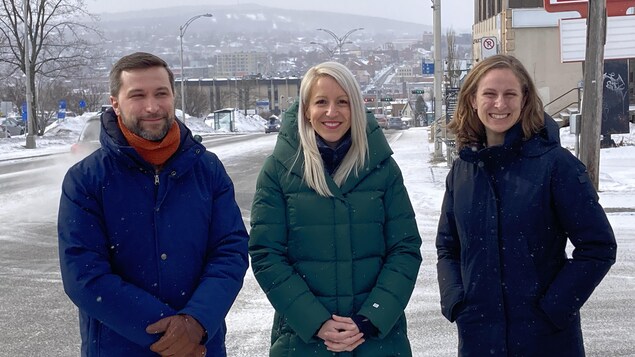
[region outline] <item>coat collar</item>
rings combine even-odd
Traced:
[[[145,161],[126,140],[117,123],[117,117],[112,108],[110,108],[101,114],[101,126],[100,141],[102,148],[112,155],[122,160],[130,167],[142,167],[148,170],[154,170],[154,166]],[[179,147],[174,155],[169,159],[164,168],[176,172],[177,177],[184,173],[194,162],[193,157],[205,152],[206,148],[200,143],[193,139],[191,131],[177,118],[175,120],[179,126],[180,132],[180,142]],[[193,159],[180,160],[189,157]]]
[[[554,148],[560,146],[559,128],[556,122],[546,113],[544,113],[544,127],[537,133],[525,141],[520,121],[507,131],[503,145],[491,147],[486,147],[481,143],[471,146],[464,147],[459,154],[462,160],[474,163],[481,161],[488,162],[502,160],[502,162],[512,159],[517,156],[530,157],[535,157],[543,155]]]
[[[281,127],[273,153],[274,158],[293,174],[299,177],[303,177],[303,166],[304,158],[300,145],[298,127],[298,113],[299,103],[296,101],[285,113]],[[368,159],[364,167],[358,172],[358,176],[351,174],[343,185],[338,190],[344,192],[355,187],[357,183],[370,173],[372,168],[376,167],[391,156],[393,153],[388,143],[382,130],[377,123],[372,113],[367,113],[367,121],[366,132],[368,140],[369,153]],[[327,176],[327,180],[331,189],[337,185],[331,185],[331,179]]]

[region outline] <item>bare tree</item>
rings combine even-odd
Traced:
[[[109,86],[107,82],[100,82],[97,80],[89,80],[82,83],[83,94],[81,99],[83,99],[86,105],[84,110],[89,111],[98,111],[102,105],[109,103]],[[81,110],[77,112],[81,114]]]
[[[460,62],[458,56],[458,51],[456,43],[456,35],[455,31],[451,28],[449,28],[446,34],[446,39],[448,48],[447,61],[447,73],[450,87],[458,88],[461,73],[460,68]]]
[[[72,90],[61,81],[50,80],[52,81],[40,81],[37,85],[37,91],[36,100],[39,111],[38,119],[42,121],[45,127],[49,120],[57,118],[60,100],[66,100],[67,104],[72,94]]]
[[[419,95],[416,99],[415,106],[415,118],[416,118],[418,122],[420,122],[422,126],[427,126],[427,117],[426,117],[428,109],[427,105],[423,97],[424,96]]]
[[[83,67],[91,63],[99,54],[95,50],[95,46],[86,39],[92,35],[101,37],[101,33],[96,29],[77,20],[83,18],[96,20],[98,18],[85,11],[85,0],[0,0],[1,9],[0,14],[0,34],[5,40],[0,43],[0,64],[6,64],[9,70],[5,77],[20,77],[19,72],[26,74],[25,59],[25,35],[29,45],[29,61],[31,92],[36,94],[36,79],[51,78],[58,79],[69,78]],[[38,114],[38,101],[34,94],[31,107],[34,114]],[[42,135],[44,123],[36,120],[38,133]],[[28,1],[26,13],[24,7],[24,1]],[[25,21],[27,30],[25,34]]]
[[[24,81],[16,78],[7,78],[3,80],[2,92],[0,92],[0,97],[7,99],[13,103],[18,106],[18,111],[22,110],[19,107],[21,103],[25,102],[26,89]]]
[[[188,108],[188,113],[195,117],[201,117],[209,112],[209,97],[208,92],[205,88],[201,87],[186,87],[186,108]]]

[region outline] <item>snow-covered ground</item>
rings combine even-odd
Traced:
[[[69,151],[72,144],[76,142],[83,127],[87,119],[97,114],[94,112],[88,112],[76,117],[71,117],[57,121],[47,127],[43,136],[36,137],[36,148],[32,149],[25,149],[26,140],[24,135],[16,136],[9,138],[0,138],[0,160],[5,159],[18,158],[28,156],[35,156]],[[245,115],[239,111],[235,111],[234,116],[236,131],[235,133],[249,133],[264,132],[266,120],[258,115]],[[224,126],[218,130],[214,130],[211,122],[202,118],[187,116],[185,121],[187,125],[194,134],[204,135],[221,134],[227,134],[231,133]],[[181,111],[177,110],[177,116],[181,118]]]
[[[600,202],[606,210],[617,237],[618,245],[617,262],[582,311],[583,327],[588,356],[635,356],[634,300],[635,294],[635,125],[630,124],[630,134],[612,135],[615,142],[624,146],[601,150],[600,163]],[[431,163],[434,146],[428,142],[428,128],[412,128],[397,133],[390,140],[416,212],[418,224],[423,241],[422,251],[424,259],[416,287],[407,310],[411,342],[415,356],[455,356],[457,341],[455,326],[444,320],[440,313],[438,290],[436,283],[436,255],[434,244],[437,223],[444,190],[444,180],[448,170],[446,163]],[[227,319],[229,329],[227,344],[230,356],[250,357],[266,355],[273,310],[255,282],[250,270],[245,279],[244,287]],[[68,120],[43,136],[37,138],[37,149],[24,149],[25,138],[0,139],[0,161],[16,158],[58,152],[68,152],[71,144],[75,142],[86,116]],[[227,166],[244,150],[270,150],[275,137],[267,136],[253,140],[253,144],[241,144],[240,151],[230,144],[213,149]],[[238,132],[263,132],[262,123],[237,118]],[[202,119],[187,118],[186,122],[194,133],[214,135],[212,129],[204,125]],[[574,137],[566,127],[561,132],[562,145],[573,150]],[[19,203],[1,201],[2,210],[10,210]]]

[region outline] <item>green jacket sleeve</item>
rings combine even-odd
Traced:
[[[286,254],[287,248],[287,235],[286,204],[277,173],[275,160],[269,157],[265,162],[258,179],[251,214],[251,227],[249,249],[254,274],[258,282],[276,311],[284,316],[288,324],[298,335],[303,341],[308,343],[325,321],[329,319],[331,315],[310,290],[306,283],[290,263]]]
[[[390,172],[388,176],[392,179],[387,183],[387,188],[384,202],[386,215],[384,230],[384,236],[386,241],[387,253],[386,259],[374,287],[358,313],[360,315],[366,316],[379,331],[379,338],[384,338],[403,314],[414,288],[422,260],[420,248],[422,242],[418,230],[413,209],[403,181],[402,173],[394,160],[390,159],[388,163]]]

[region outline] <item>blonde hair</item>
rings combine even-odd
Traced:
[[[520,83],[524,104],[521,110],[520,119],[525,140],[541,130],[544,125],[544,112],[543,105],[535,86],[528,72],[519,60],[510,55],[500,54],[488,57],[480,62],[468,73],[459,93],[458,104],[452,120],[448,125],[448,129],[453,131],[456,135],[457,150],[470,145],[486,142],[486,134],[484,126],[480,120],[477,113],[473,110],[471,101],[476,95],[480,79],[493,69],[508,69],[512,71]]]
[[[349,99],[351,118],[351,134],[352,144],[339,166],[334,173],[333,179],[338,186],[342,185],[353,171],[357,174],[364,164],[368,155],[368,142],[366,134],[366,114],[360,87],[350,70],[338,62],[324,62],[309,69],[303,77],[300,88],[300,97],[298,113],[298,123],[300,142],[298,157],[302,151],[304,158],[304,173],[303,178],[309,187],[315,190],[320,196],[332,197],[333,195],[327,184],[324,165],[317,145],[314,128],[308,122],[305,113],[308,108],[311,92],[318,79],[328,76],[334,79],[346,93]]]

